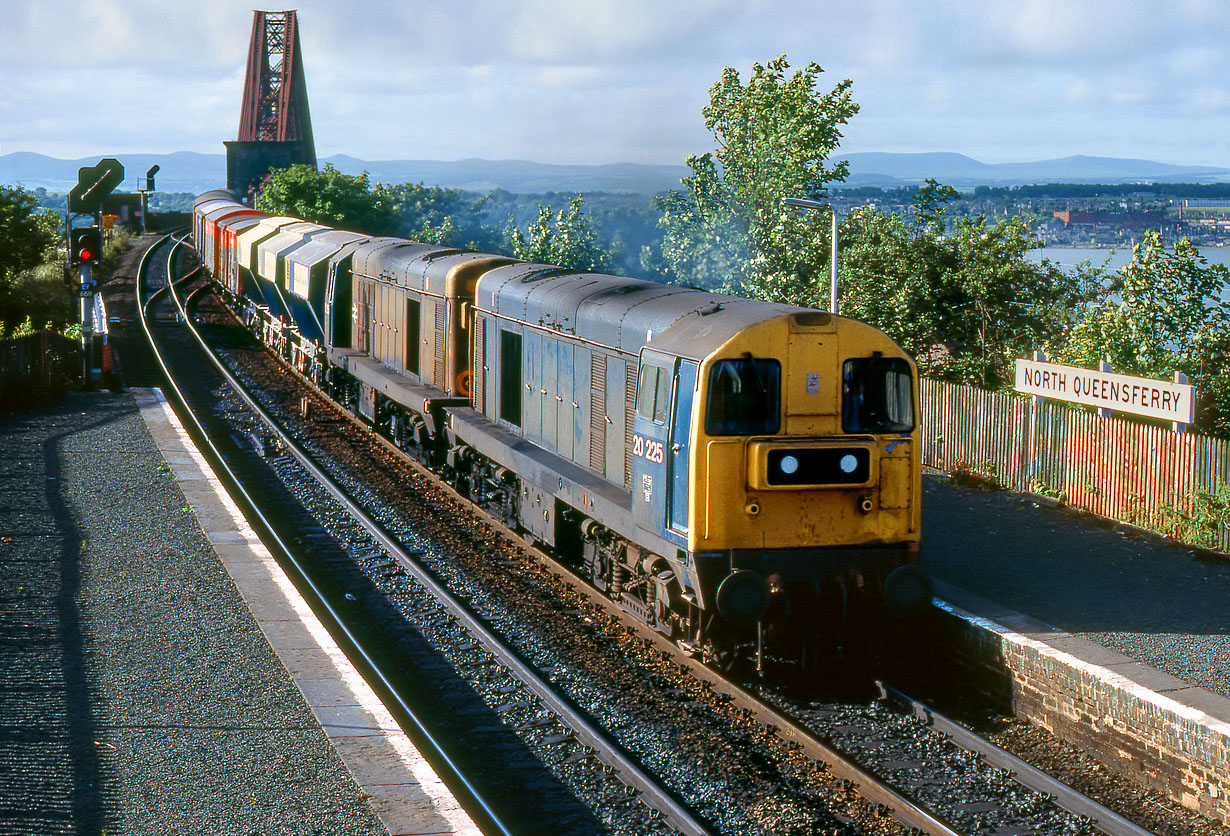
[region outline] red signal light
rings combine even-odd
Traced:
[[[100,260],[102,249],[101,231],[95,227],[76,228],[71,231],[71,238],[70,259],[74,264],[97,264]]]

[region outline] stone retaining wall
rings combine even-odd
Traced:
[[[998,708],[1035,723],[1098,758],[1112,770],[1163,793],[1188,808],[1227,824],[1230,818],[1230,700],[1188,684],[1106,648],[939,583],[937,597],[944,601],[937,609],[933,638],[945,658],[931,660],[948,669],[949,680],[975,689]]]

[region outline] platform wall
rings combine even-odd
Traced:
[[[949,681],[976,688],[981,697],[998,708],[1040,726],[1096,757],[1113,770],[1215,820],[1230,824],[1230,700],[1183,682],[1117,653],[976,598],[953,594],[958,603],[946,603],[937,609],[930,639],[942,650],[941,668],[947,669]]]

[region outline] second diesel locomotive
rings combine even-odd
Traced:
[[[502,522],[565,559],[632,614],[685,646],[719,659],[737,658],[749,646],[796,658],[843,642],[853,614],[864,625],[890,614],[919,611],[931,601],[931,583],[918,568],[920,473],[916,370],[912,360],[883,333],[864,323],[823,312],[389,238],[374,238],[253,211],[226,192],[209,192],[195,202],[195,243],[201,258],[251,328],[329,393]]]

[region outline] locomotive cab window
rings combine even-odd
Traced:
[[[847,359],[843,365],[842,390],[842,431],[849,433],[901,433],[913,431],[915,425],[912,394],[912,376],[908,362],[902,358],[871,357]]]
[[[780,390],[781,368],[778,360],[745,357],[718,361],[711,367],[705,417],[705,432],[714,436],[776,434],[780,427]]]
[[[641,364],[637,392],[636,410],[639,416],[661,424],[665,422],[669,409],[670,393],[672,374],[671,369],[646,363]]]

